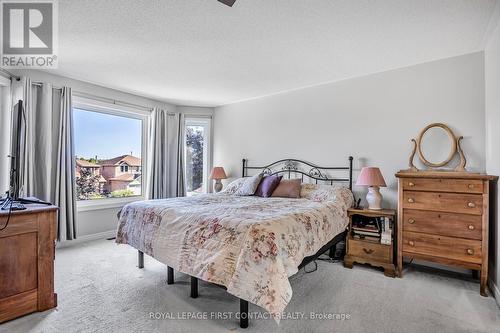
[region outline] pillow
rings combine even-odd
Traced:
[[[345,204],[347,208],[351,207],[354,202],[354,198],[351,190],[350,190],[345,186],[337,185],[315,184],[302,184],[300,193],[300,197],[303,198],[318,202],[327,201],[340,201]]]
[[[243,182],[240,188],[234,192],[234,195],[241,196],[247,196],[254,195],[255,192],[264,174],[260,173],[251,177],[243,178]]]
[[[301,179],[285,179],[287,180],[282,180],[274,191],[271,197],[299,198],[300,197],[301,181]]]
[[[283,176],[279,176],[273,175],[269,176],[263,177],[257,188],[255,195],[260,197],[264,197],[266,198],[271,196],[273,192],[279,184]]]
[[[234,195],[235,192],[240,189],[244,182],[245,182],[245,178],[238,178],[230,183],[220,192],[218,193],[230,195]]]

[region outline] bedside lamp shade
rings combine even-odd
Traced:
[[[210,177],[212,179],[218,180],[222,179],[226,179],[227,177],[223,167],[214,167],[212,170]]]
[[[356,183],[357,186],[368,186],[368,192],[366,197],[369,207],[367,208],[374,210],[382,210],[381,202],[382,204],[382,195],[380,194],[379,187],[386,187],[385,181],[381,173],[379,168],[375,167],[363,167]]]
[[[223,167],[214,167],[211,172],[210,176],[210,180],[211,179],[215,180],[214,186],[214,190],[216,193],[221,191],[223,186],[221,180],[222,179],[226,179],[227,177]]]
[[[379,168],[375,167],[363,167],[356,183],[357,186],[371,186],[386,187],[386,184],[384,179],[381,173]]]

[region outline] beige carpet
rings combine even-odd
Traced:
[[[197,332],[203,333],[236,331],[257,332],[495,332],[500,332],[500,311],[492,297],[484,298],[479,295],[479,284],[465,277],[451,276],[414,268],[407,268],[403,279],[386,278],[379,270],[357,265],[351,271],[340,265],[320,261],[316,272],[306,274],[302,271],[290,279],[295,293],[287,309],[287,315],[310,317],[310,312],[327,315],[348,314],[348,319],[286,319],[278,326],[272,319],[251,319],[249,329],[241,330],[236,319],[223,320],[209,319],[181,319],[188,316],[235,315],[239,304],[236,298],[227,293],[222,289],[200,281],[200,296],[196,299],[189,298],[189,279],[186,275],[176,274],[176,285],[166,285],[166,267],[146,256],[145,269],[141,270],[136,267],[136,251],[130,247],[103,240],[57,250],[56,259],[56,290],[58,294],[59,305],[58,309],[30,315],[0,325],[0,332]],[[151,314],[169,316],[175,318],[151,319]],[[250,305],[250,311],[263,315],[260,308]]]

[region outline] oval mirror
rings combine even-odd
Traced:
[[[417,140],[418,152],[421,161],[426,165],[432,167],[440,167],[449,163],[453,158],[457,151],[457,143],[454,135],[450,128],[443,124],[431,124],[422,130]]]

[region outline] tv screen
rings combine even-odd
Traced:
[[[10,159],[11,163],[10,172],[10,187],[9,194],[11,198],[18,199],[20,190],[20,175],[21,159],[25,135],[25,122],[23,101],[19,100],[13,108],[12,119],[11,148]]]

